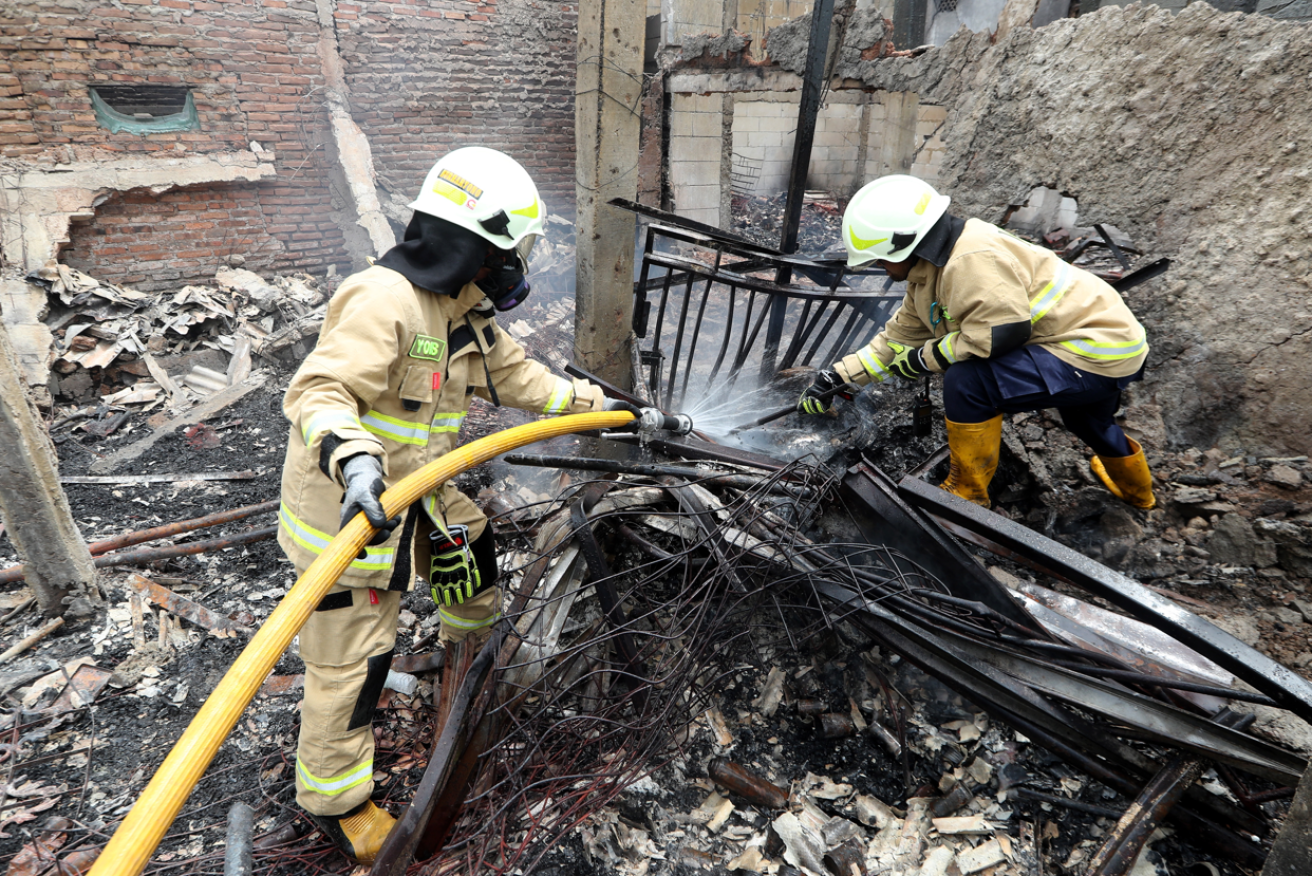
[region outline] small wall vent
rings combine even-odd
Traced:
[[[189,88],[185,86],[121,83],[95,85],[90,88],[91,99],[98,122],[113,133],[123,132],[141,134],[198,129],[199,121]]]

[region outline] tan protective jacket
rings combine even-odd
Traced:
[[[1116,290],[1093,274],[1068,264],[1051,251],[1029,243],[979,219],[969,219],[943,268],[921,258],[908,274],[906,297],[882,331],[865,347],[831,366],[843,379],[858,385],[886,379],[892,373],[887,367],[896,355],[888,342],[921,347],[925,364],[936,373],[966,358],[990,358],[996,327],[1030,324],[1028,344],[1039,345],[1072,366],[1085,371],[1114,378],[1132,376],[1142,365],[1149,351],[1145,331]]]
[[[282,478],[279,543],[299,569],[308,566],[338,531],[344,487],[340,464],[349,457],[364,451],[381,459],[387,488],[457,446],[457,436],[473,395],[489,399],[488,372],[502,404],[545,414],[580,413],[602,409],[602,390],[589,382],[558,377],[541,364],[526,359],[524,349],[494,322],[470,311],[484,295],[472,282],[456,298],[425,291],[391,269],[375,266],[346,279],[330,301],[317,346],[298,369],[285,396],[284,409],[291,425]],[[471,539],[480,536],[485,520],[473,502],[446,484],[423,499],[423,508],[436,523],[471,525]],[[354,561],[339,582],[345,586],[385,587],[404,529],[399,526],[387,543],[367,549],[366,559]]]

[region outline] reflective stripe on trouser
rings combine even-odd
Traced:
[[[369,676],[369,658],[387,654],[394,646],[401,594],[380,589],[350,588],[335,585],[299,633],[300,654],[305,664],[305,683],[296,766],[297,803],[309,813],[322,816],[341,815],[368,799],[373,789],[374,740],[371,723],[360,720],[377,702],[360,702]],[[386,587],[385,576],[379,584]]]
[[[322,553],[334,536],[318,530],[302,521],[294,515],[285,503],[280,503],[279,518],[281,527],[288,532],[297,544],[316,555]],[[351,569],[363,572],[371,572],[386,573],[392,568],[395,555],[395,548],[382,546],[377,547],[365,546],[366,557],[362,560],[358,559],[352,561],[350,565]]]
[[[499,587],[491,587],[479,593],[471,599],[466,599],[464,603],[439,607],[440,626],[439,631],[439,640],[445,642],[460,642],[472,633],[491,626],[500,616],[501,591]]]

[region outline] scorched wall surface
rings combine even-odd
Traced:
[[[162,159],[185,154],[246,151],[252,141],[277,154],[277,179],[257,184],[208,184],[157,194],[145,189],[110,195],[95,218],[74,227],[65,260],[103,279],[148,287],[179,280],[206,280],[230,255],[241,255],[252,270],[320,269],[342,258],[342,236],[331,217],[332,195],[327,184],[324,116],[314,93],[324,84],[318,52],[320,33],[315,4],[306,0],[263,0],[259,3],[164,0],[149,3],[42,0],[9,6],[0,29],[1,153],[24,166],[57,169],[60,163],[113,158],[129,153],[151,153]],[[96,122],[88,89],[112,82],[189,86],[199,119],[199,130],[148,134],[112,133]]]
[[[337,7],[337,29],[354,119],[369,138],[380,185],[396,198],[412,199],[437,156],[459,145],[484,145],[507,151],[527,167],[551,213],[574,218],[574,91],[576,6],[551,0],[419,0],[415,2],[364,2]]]
[[[437,156],[460,145],[483,144],[506,150],[521,160],[535,177],[550,211],[573,218],[573,90],[575,6],[557,2],[434,0],[340,3],[329,0],[40,0],[7,5],[0,23],[0,157],[7,171],[40,169],[57,172],[60,165],[146,153],[163,161],[186,154],[246,152],[254,142],[276,154],[276,178],[256,183],[215,183],[156,191],[144,188],[107,193],[96,205],[95,214],[74,224],[62,260],[101,279],[149,289],[211,279],[217,267],[238,258],[256,272],[351,270],[341,228],[354,220],[346,193],[329,181],[335,151],[327,113],[325,63],[342,66],[347,87],[346,102],[371,147],[383,199],[409,202]],[[199,118],[199,129],[166,133],[111,133],[96,121],[89,88],[109,82],[188,86]]]

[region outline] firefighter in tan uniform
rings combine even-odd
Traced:
[[[528,173],[510,157],[491,149],[469,146],[446,155],[428,173],[403,241],[367,269],[346,279],[330,302],[316,349],[306,358],[291,382],[283,407],[292,425],[282,479],[279,542],[301,575],[344,523],[362,510],[379,532],[318,606],[300,634],[300,653],[307,669],[296,768],[297,802],[344,852],[365,864],[372,861],[395,820],[369,800],[373,785],[373,712],[392,658],[401,593],[411,588],[416,572],[429,581],[440,615],[440,638],[448,644],[487,630],[500,615],[493,533],[474,502],[446,484],[389,522],[378,500],[384,489],[454,448],[472,396],[544,414],[579,413],[628,406],[606,400],[595,384],[554,376],[500,329],[493,316],[523,301],[529,250],[543,230],[543,208]]]
[[[1123,387],[1142,378],[1148,348],[1146,333],[1115,289],[1090,273],[1070,265],[1054,254],[977,219],[962,220],[947,213],[949,199],[914,177],[893,174],[868,183],[852,198],[841,225],[850,267],[875,263],[908,286],[904,300],[884,328],[867,346],[823,370],[798,401],[801,411],[821,414],[828,406],[816,396],[845,382],[862,385],[894,375],[913,380],[928,372],[944,374],[944,403],[950,451],[950,473],[942,488],[988,508],[988,488],[997,466],[1003,413],[1057,408],[1067,428],[1093,449],[1092,471],[1116,497],[1144,510],[1156,505],[1144,452],[1113,420]]]

